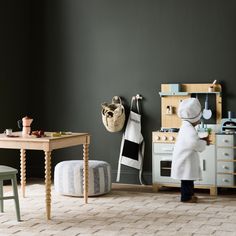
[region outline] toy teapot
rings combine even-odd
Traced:
[[[21,119],[23,120],[19,120],[17,121],[19,129],[20,128],[22,128],[22,136],[27,136],[31,134],[31,124],[33,121],[33,119],[27,116],[26,116]]]

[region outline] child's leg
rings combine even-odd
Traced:
[[[192,186],[190,187],[191,189],[191,193],[193,197],[194,195],[194,181],[190,180],[190,183],[188,183]]]
[[[188,200],[192,199],[192,197],[194,193],[194,181],[192,180],[181,180],[181,201],[190,201]]]

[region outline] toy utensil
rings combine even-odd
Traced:
[[[205,107],[203,111],[203,118],[207,120],[211,118],[212,114],[212,112],[208,107],[208,95],[207,93],[205,103]]]
[[[210,92],[214,92],[215,91],[214,86],[217,81],[218,80],[214,80],[212,84],[209,86],[208,91]]]
[[[212,88],[214,86],[217,81],[218,80],[214,80],[211,86]]]

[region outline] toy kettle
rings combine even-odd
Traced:
[[[19,120],[18,123],[19,128],[22,128],[22,136],[26,136],[30,135],[31,131],[31,125],[33,121],[33,119],[27,116],[26,116],[21,119],[23,120]]]

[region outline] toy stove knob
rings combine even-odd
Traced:
[[[162,136],[162,140],[165,141],[167,140],[167,137],[166,136]]]

